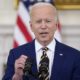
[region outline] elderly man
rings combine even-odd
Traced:
[[[39,80],[37,79],[42,80],[80,80],[80,52],[66,45],[59,42],[54,38],[54,34],[57,28],[57,13],[56,8],[52,5],[48,3],[44,3],[40,2],[41,3],[34,4],[31,9],[30,12],[30,23],[31,29],[35,36],[35,39],[31,42],[23,45],[11,50],[8,59],[6,72],[3,78],[3,80]],[[43,51],[42,48],[43,48],[47,47],[48,49],[44,55],[46,55],[48,59],[46,63],[46,64],[48,63],[49,64],[47,70],[48,74],[44,79],[40,77],[42,76],[41,72],[40,75],[37,75],[37,78],[33,76],[28,76],[27,74],[25,78],[24,73],[25,63],[28,58],[35,60],[32,63],[32,73],[38,73],[39,71],[40,65],[43,65],[40,62]],[[43,74],[44,76],[44,73]]]

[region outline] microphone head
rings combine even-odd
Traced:
[[[23,68],[24,75],[29,75],[31,72],[32,64],[32,60],[29,58],[26,59],[24,70]]]

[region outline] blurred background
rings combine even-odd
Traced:
[[[58,10],[59,20],[60,25],[61,27],[60,34],[62,42],[66,44],[79,50],[80,50],[80,0],[56,0],[54,1]],[[15,26],[18,12],[18,2],[15,2],[19,0],[0,0],[0,80],[1,80],[4,73],[5,67],[5,66],[9,52],[11,48],[13,48],[14,31]],[[30,0],[33,1],[35,0]],[[23,0],[25,1],[27,0]]]

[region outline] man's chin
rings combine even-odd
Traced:
[[[41,42],[45,43],[49,41],[50,40],[44,39],[42,39]]]

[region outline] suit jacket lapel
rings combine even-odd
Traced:
[[[60,48],[61,48],[61,44],[60,43],[56,41],[55,53],[53,63],[52,69],[51,78],[50,80],[60,80],[59,75],[62,75],[59,73],[61,73],[62,65],[63,67],[63,62],[65,57],[63,56],[65,56],[63,52],[62,52]]]

